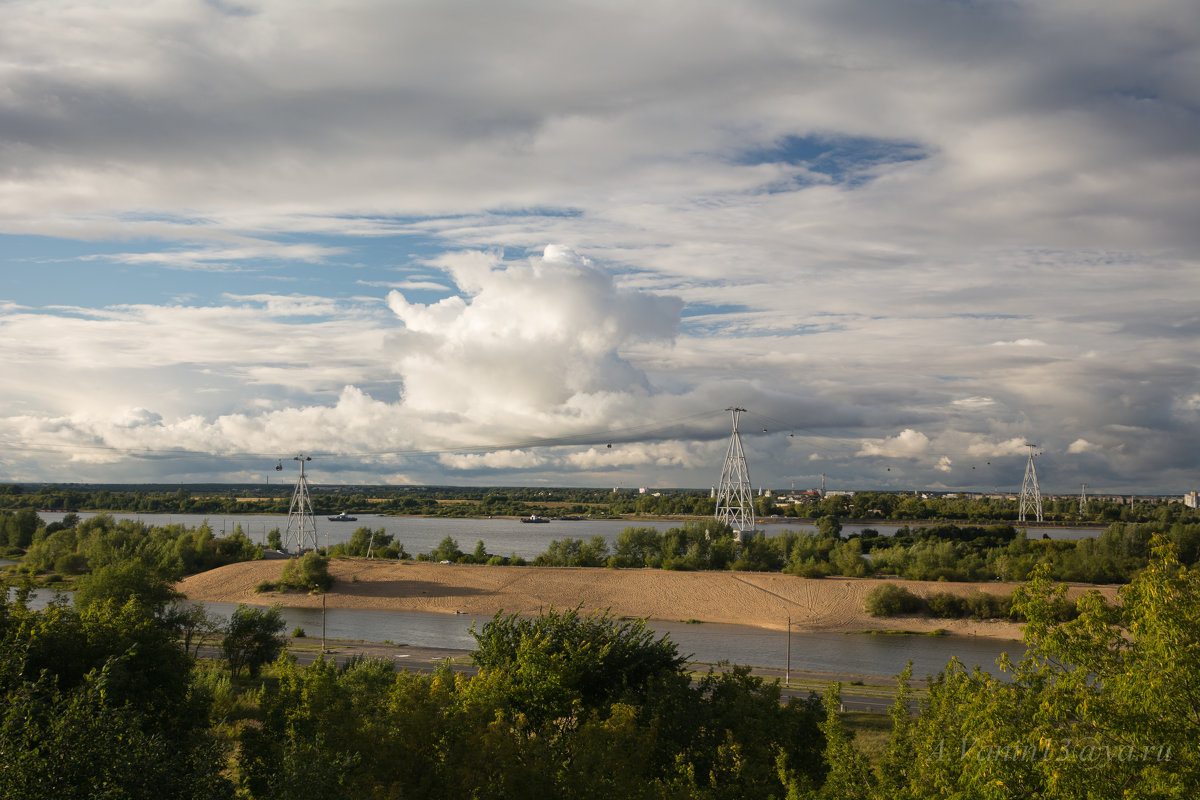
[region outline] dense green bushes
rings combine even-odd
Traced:
[[[229,537],[217,538],[207,524],[192,529],[182,525],[150,526],[134,520],[117,520],[102,514],[81,521],[74,515],[35,531],[23,560],[23,569],[34,574],[53,571],[65,574],[81,574],[94,571],[109,565],[135,560],[165,579],[172,580],[239,561],[262,558],[262,549],[250,541],[239,526]]]
[[[314,551],[307,551],[298,558],[288,560],[284,566],[277,586],[284,591],[291,589],[305,591],[327,591],[333,583],[333,579],[328,570],[329,558]]]
[[[641,625],[600,615],[555,612],[537,619],[497,616],[477,634],[479,675],[471,677],[444,668],[432,676],[396,672],[387,661],[356,660],[340,667],[323,660],[304,670],[287,661],[277,665],[278,690],[261,694],[261,724],[244,728],[238,762],[243,788],[251,798],[336,797],[478,798],[482,800],[522,797],[708,800],[797,796],[803,789],[820,784],[824,771],[818,707],[814,699],[782,702],[778,684],[767,684],[744,668],[706,674],[693,683],[673,643],[649,635]]]
[[[1200,694],[1194,677],[1200,669],[1200,570],[1185,568],[1165,541],[1131,585],[1120,589],[1120,603],[1109,604],[1093,591],[1074,604],[1077,620],[1060,622],[1063,587],[1051,587],[1045,567],[1015,595],[1015,614],[1029,620],[1023,634],[1027,653],[1018,663],[1004,657],[1005,678],[967,668],[956,660],[930,682],[918,715],[910,713],[907,674],[901,677],[902,693],[892,712],[893,729],[884,756],[871,766],[843,730],[836,687],[826,695],[827,780],[815,797],[878,800],[897,798],[1044,798],[1048,800],[1121,797],[1158,798],[1193,796],[1200,781],[1200,726],[1197,722]]]
[[[864,603],[865,610],[872,616],[879,617],[888,617],[917,614],[925,605],[921,599],[907,589],[891,583],[883,583],[874,587],[867,593]]]
[[[892,583],[883,583],[872,588],[865,597],[864,608],[871,616],[880,617],[909,616],[924,613],[941,618],[953,618],[972,617],[976,619],[1008,618],[1011,612],[1012,598],[978,591],[964,597],[948,592],[935,593],[924,599],[905,588]]]
[[[768,537],[762,531],[738,541],[727,526],[710,521],[692,522],[661,532],[649,527],[629,527],[622,531],[606,564],[613,568],[648,567],[669,569],[782,571],[802,577],[896,575],[911,580],[985,581],[1026,579],[1038,565],[1045,564],[1055,580],[1098,583],[1128,582],[1148,563],[1150,537],[1161,533],[1176,546],[1187,565],[1200,558],[1200,524],[1175,523],[1165,529],[1158,523],[1134,524],[1114,523],[1098,537],[1071,541],[1027,538],[1025,534],[1009,525],[975,526],[938,525],[921,528],[901,527],[894,536],[885,537],[870,529],[844,540],[827,525],[827,533],[811,533],[783,530]],[[578,556],[585,542],[570,539],[557,543],[535,563],[583,566],[596,564],[604,548],[593,545],[588,558]]]
[[[0,584],[0,783],[0,797],[58,798],[115,797],[149,799],[175,797],[232,799],[234,789],[223,776],[224,757],[209,729],[209,697],[192,685],[192,663],[173,628],[149,611],[147,598],[131,598],[128,603],[96,602],[78,609],[61,600],[40,611],[29,609],[19,596],[10,602],[8,587]]]
[[[909,616],[923,614],[939,618],[952,619],[971,617],[978,620],[1020,618],[1014,610],[1013,596],[1005,596],[979,591],[964,596],[948,592],[936,592],[923,599],[906,588],[890,583],[883,583],[871,589],[865,597],[864,608],[870,615],[878,617]],[[1056,621],[1066,621],[1075,617],[1075,605],[1058,597],[1049,607]]]
[[[326,555],[333,557],[347,556],[352,557],[371,557],[383,559],[409,559],[409,555],[405,550],[402,544],[394,543],[394,537],[382,528],[374,530],[364,526],[355,530],[348,542],[334,544],[326,550]]]
[[[729,526],[712,520],[700,522],[688,522],[664,532],[645,527],[632,527],[624,529],[619,535],[612,554],[605,563],[613,568],[648,567],[675,570],[705,570],[729,568],[737,558],[739,547]],[[768,563],[774,564],[776,553],[750,542],[748,547],[742,548],[744,568],[751,568],[765,558]]]

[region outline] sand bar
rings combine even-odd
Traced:
[[[647,569],[516,567],[334,559],[329,566],[336,583],[325,598],[329,608],[435,612],[490,616],[500,609],[506,613],[534,614],[551,606],[562,609],[581,605],[585,611],[610,609],[617,616],[734,624],[784,630],[789,615],[797,632],[845,632],[898,629],[927,632],[942,628],[953,634],[1020,640],[1020,624],[1006,621],[947,620],[922,617],[872,618],[863,611],[864,597],[881,579],[826,578],[808,579],[777,573],[727,572],[681,572]],[[321,596],[302,593],[254,592],[256,584],[277,579],[286,561],[272,560],[239,563],[185,578],[178,587],[189,599],[259,605],[278,603],[293,607],[321,607]],[[920,596],[946,591],[965,596],[979,590],[1007,596],[1018,584],[1009,582],[961,583],[894,580]],[[1067,595],[1072,598],[1092,588],[1111,600],[1119,587],[1072,585]]]

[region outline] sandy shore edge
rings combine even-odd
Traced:
[[[952,634],[1015,640],[1021,638],[1021,625],[1006,621],[949,620],[920,617],[872,618],[863,611],[865,594],[882,579],[827,578],[807,579],[779,573],[721,572],[677,572],[647,569],[517,567],[332,559],[329,569],[336,581],[325,599],[329,608],[458,613],[488,617],[499,611],[532,615],[548,607],[611,611],[616,616],[743,625],[784,630],[790,618],[796,632],[849,632],[899,629],[918,632],[945,630]],[[321,607],[321,596],[302,593],[254,592],[255,585],[278,578],[285,561],[272,560],[237,563],[186,578],[177,587],[190,600],[298,607]],[[922,597],[939,591],[966,596],[978,591],[1007,595],[1019,584],[1009,582],[965,583],[894,580]],[[1069,598],[1095,588],[1111,601],[1118,586],[1071,585]]]

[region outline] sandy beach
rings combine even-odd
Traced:
[[[614,615],[662,620],[692,620],[785,630],[789,614],[797,632],[850,632],[872,630],[948,631],[952,634],[1021,639],[1020,624],[1006,621],[949,620],[920,617],[872,618],[863,611],[864,595],[881,580],[843,578],[807,579],[779,573],[723,572],[679,572],[645,569],[536,568],[334,559],[329,568],[336,581],[326,597],[327,607],[453,613],[487,617],[498,611],[531,615],[551,606],[562,609],[580,606],[586,611],[610,609]],[[321,596],[304,593],[254,592],[256,584],[277,579],[286,561],[270,560],[235,564],[185,578],[177,587],[191,600],[299,607],[321,607]],[[978,590],[1007,595],[1019,584],[1000,582],[982,584],[894,580],[920,596],[944,591],[966,596]],[[1118,587],[1071,586],[1067,595],[1073,598],[1093,587],[1112,600]]]

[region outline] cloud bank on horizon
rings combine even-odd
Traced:
[[[257,481],[283,456],[318,451],[317,482],[708,486],[719,476],[732,404],[749,409],[742,426],[755,484],[879,488],[1018,489],[1028,441],[1040,444],[1042,485],[1052,491],[1182,492],[1200,484],[1200,379],[1195,344],[1200,333],[1200,6],[1179,0],[1099,7],[1092,3],[833,2],[706,4],[443,3],[121,2],[107,7],[16,0],[0,13],[0,370],[0,481]]]

